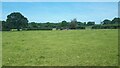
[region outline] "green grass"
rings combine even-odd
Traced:
[[[65,30],[61,31],[31,31],[7,32],[3,32],[3,59],[3,65],[8,66],[6,65],[17,66],[113,66],[118,65],[118,30]]]
[[[0,32],[0,67],[2,67],[2,32]]]

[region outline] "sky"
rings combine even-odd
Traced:
[[[120,0],[1,0],[4,2],[118,2]]]
[[[13,12],[19,12],[23,15],[28,18],[29,22],[34,22],[43,23],[50,22],[57,23],[63,21],[63,20],[70,21],[75,18],[79,21],[83,22],[94,21],[97,23],[99,23],[105,19],[110,19],[111,21],[114,17],[118,17],[118,2],[2,2],[2,20],[6,20],[7,16],[8,15]]]

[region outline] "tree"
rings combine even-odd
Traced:
[[[72,21],[71,19],[70,28],[71,29],[76,29],[77,25],[77,19],[75,17]]]
[[[68,25],[67,20],[66,22],[65,20],[61,22],[61,27],[63,28],[67,28]]]
[[[84,26],[87,26],[87,23],[85,22],[83,22]]]
[[[52,28],[52,23],[48,22],[46,24],[47,28]]]
[[[92,26],[92,29],[101,29],[101,25],[99,24]]]
[[[17,29],[18,31],[23,28],[26,28],[28,26],[28,22],[27,18],[22,15],[22,14],[18,12],[15,12],[11,13],[11,14],[7,16],[7,20],[6,21],[9,26],[10,29]]]
[[[85,23],[79,22],[77,22],[77,26],[83,27],[84,25],[85,27]]]
[[[120,24],[120,18],[114,18],[111,23],[112,24]]]
[[[95,22],[89,22],[91,21],[87,22],[87,26],[90,26],[95,25]]]
[[[38,27],[36,23],[35,22],[31,22],[30,25],[31,28],[37,28]]]
[[[0,32],[2,29],[2,21],[0,21]]]
[[[103,25],[107,24],[111,24],[111,21],[107,19],[105,19],[102,23]]]
[[[10,25],[6,25],[8,24],[4,21],[0,21],[2,22],[2,30],[11,30],[7,27]]]

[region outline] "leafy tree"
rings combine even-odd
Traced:
[[[85,27],[84,23],[80,22],[77,22],[77,26],[83,27],[84,25]]]
[[[5,31],[9,31],[10,29],[8,23],[5,22],[7,21],[1,21],[0,24],[1,22],[0,26],[1,25],[0,27],[2,27],[2,30]]]
[[[103,25],[107,24],[111,24],[111,21],[107,19],[105,19],[102,23]]]
[[[92,29],[101,29],[101,25],[99,24],[92,26]]]
[[[65,20],[61,22],[61,27],[63,28],[67,28],[68,25],[67,20],[66,22]]]
[[[95,25],[95,22],[89,22],[91,21],[87,22],[87,26],[90,26]]]
[[[87,25],[85,21],[84,23],[83,23],[85,27]]]
[[[35,28],[37,28],[37,26],[38,28],[37,23],[33,22],[29,23],[31,24],[30,27]]]
[[[45,23],[47,24],[47,27],[51,27],[51,23],[49,22]]]
[[[22,14],[18,12],[15,12],[11,13],[11,14],[7,16],[7,20],[6,21],[9,26],[10,29],[14,29],[13,28],[18,30],[18,31],[22,28],[26,28],[28,26],[28,22],[27,18],[22,15]]]
[[[2,21],[0,21],[0,32],[2,29]]]
[[[111,23],[112,24],[120,24],[120,18],[114,18]]]
[[[76,29],[77,25],[77,19],[75,17],[72,21],[71,19],[70,28],[71,29]]]

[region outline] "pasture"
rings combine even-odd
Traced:
[[[2,35],[2,46],[3,54],[2,61],[3,65],[8,66],[113,66],[118,65],[118,30],[110,29],[108,30],[68,30],[44,31],[19,31],[3,32]]]

